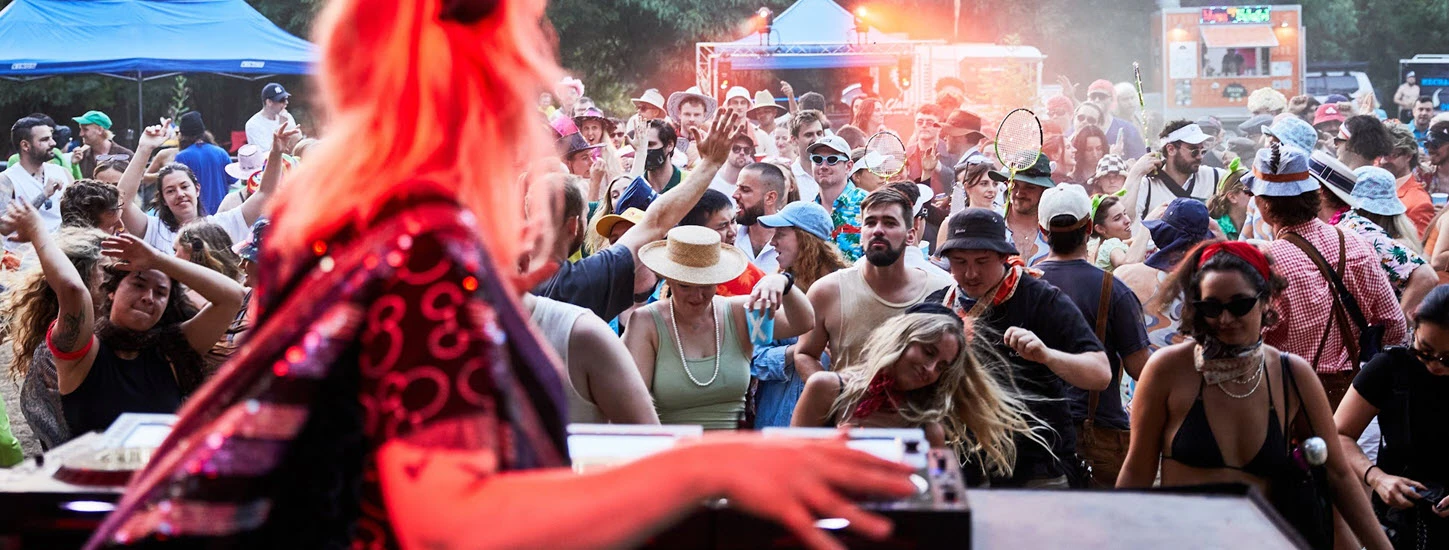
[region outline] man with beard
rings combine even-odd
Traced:
[[[61,189],[71,182],[70,171],[50,162],[54,145],[53,128],[38,118],[26,117],[18,120],[11,128],[11,142],[18,152],[18,162],[9,165],[6,170],[0,173],[0,200],[8,201],[17,198],[35,206],[48,232],[53,232],[61,225],[60,207]],[[14,251],[24,246],[6,240],[6,249]],[[11,232],[6,228],[5,233]]]
[[[860,217],[863,202],[868,194],[854,185],[849,178],[853,164],[850,159],[850,148],[840,136],[825,136],[808,149],[809,158],[814,167],[814,176],[820,187],[819,203],[830,213],[834,228],[832,236],[841,252],[850,263],[862,257]]]
[[[951,285],[951,280],[920,269],[907,267],[904,257],[908,244],[916,236],[910,219],[913,206],[908,197],[888,185],[870,194],[862,204],[863,218],[862,236],[868,241],[865,253],[867,264],[834,272],[820,279],[810,287],[807,295],[815,312],[815,326],[801,338],[795,349],[794,367],[802,380],[823,369],[820,356],[829,349],[832,370],[838,371],[852,366],[863,357],[862,349],[871,332],[886,320],[902,313],[911,306],[920,302],[933,292]]]
[[[1218,185],[1226,174],[1224,170],[1203,165],[1206,143],[1211,137],[1197,125],[1185,120],[1176,120],[1166,126],[1161,135],[1163,139],[1162,154],[1165,160],[1160,168],[1144,177],[1132,217],[1138,220],[1146,219],[1152,211],[1176,198],[1194,198],[1205,202],[1215,194]],[[1127,187],[1134,186],[1130,180]]]
[[[1141,133],[1134,124],[1113,115],[1113,105],[1115,89],[1111,82],[1104,80],[1096,80],[1089,86],[1087,102],[1095,105],[1106,115],[1101,126],[1105,132],[1111,145],[1117,145],[1119,141],[1126,140],[1121,146],[1124,158],[1135,159],[1146,153],[1145,142]]]
[[[1112,377],[1107,356],[1079,309],[1067,295],[1020,264],[1015,247],[1007,236],[1005,220],[995,212],[981,208],[966,208],[948,220],[948,239],[940,246],[941,256],[948,259],[954,284],[930,294],[925,301],[943,304],[977,327],[977,338],[989,338],[1002,357],[1008,358],[1012,381],[1029,398],[1027,405],[1036,418],[1055,431],[1041,433],[1052,446],[1049,450],[1020,437],[1017,442],[1017,461],[1011,477],[990,479],[992,487],[1067,488],[1067,474],[1078,474],[1063,461],[1074,457],[1075,429],[1064,389],[1067,384],[1087,391],[1107,390]]]
[[[577,177],[559,174],[551,176],[544,182],[555,187],[564,205],[525,205],[530,209],[553,207],[560,213],[554,249],[546,252],[560,266],[557,273],[533,289],[533,294],[584,307],[603,319],[613,319],[635,302],[647,299],[652,292],[655,281],[651,273],[638,259],[638,252],[646,244],[663,238],[699,201],[728,153],[728,129],[737,123],[732,113],[717,119],[711,132],[700,145],[703,156],[699,166],[683,182],[659,195],[648,207],[643,220],[627,231],[616,243],[577,262],[568,262],[567,258],[581,246],[587,222],[584,215],[587,210]],[[650,121],[648,164],[655,162],[672,171],[665,161],[666,148],[672,148],[673,130],[660,120]],[[644,166],[637,164],[632,174],[636,178],[621,196],[620,203],[626,203],[625,196],[637,192],[649,192],[657,177],[651,172],[648,184],[644,178]],[[577,200],[569,194],[578,192]]]
[[[1002,183],[1011,181],[1008,198],[1009,202],[1006,221],[1008,240],[1014,243],[1015,250],[1021,250],[1021,256],[1028,266],[1034,265],[1046,257],[1049,251],[1049,247],[1039,227],[1037,216],[1038,205],[1043,192],[1056,186],[1051,177],[1051,160],[1043,153],[1038,158],[1034,165],[1023,171],[1018,172],[1013,176],[1005,170],[993,170],[987,173],[991,180]]]
[[[738,206],[736,222],[740,225],[733,245],[748,256],[752,263],[766,273],[779,272],[778,255],[771,243],[775,230],[757,223],[760,217],[776,214],[783,205],[786,194],[786,176],[781,168],[771,163],[754,163],[740,171],[733,199]]]

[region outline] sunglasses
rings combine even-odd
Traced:
[[[1416,346],[1409,347],[1409,350],[1422,362],[1426,364],[1432,362],[1437,362],[1443,365],[1449,365],[1449,354],[1444,354],[1432,355],[1420,349]]]
[[[1075,120],[1079,123],[1092,124],[1094,125],[1099,123],[1099,119],[1097,118],[1084,115],[1077,115]]]
[[[614,132],[610,135],[615,138],[621,138],[626,136],[625,132],[620,131],[618,132]]]
[[[935,120],[925,119],[920,119],[915,121],[915,124],[920,127],[932,128],[941,126],[939,122]]]
[[[843,155],[833,154],[831,155],[811,155],[810,159],[813,164],[824,164],[828,166],[834,166],[842,162],[848,161],[850,157]]]
[[[754,148],[750,147],[738,146],[740,147],[732,147],[731,150],[734,153],[738,154],[753,155],[755,151]]]
[[[1261,295],[1234,299],[1225,303],[1214,299],[1193,302],[1193,306],[1198,317],[1206,319],[1216,318],[1226,311],[1235,317],[1242,317],[1252,310],[1258,303]]]
[[[1088,96],[1090,100],[1106,100],[1110,98],[1110,95],[1105,93],[1092,93]]]

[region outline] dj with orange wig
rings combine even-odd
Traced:
[[[318,20],[315,38],[320,45],[319,83],[331,121],[325,133],[349,138],[319,141],[276,199],[256,293],[257,323],[248,342],[183,408],[174,430],[87,545],[197,545],[252,548],[427,548],[614,547],[638,544],[711,498],[728,498],[732,507],[782,523],[810,547],[833,548],[839,543],[813,525],[818,517],[845,518],[859,534],[880,539],[891,531],[888,521],[858,508],[848,496],[899,498],[912,494],[911,468],[848,449],[843,440],[794,440],[736,436],[708,437],[611,469],[579,475],[567,469],[565,400],[559,374],[518,304],[523,291],[551,271],[546,261],[530,262],[521,274],[518,261],[550,247],[551,219],[523,219],[526,187],[535,201],[550,201],[543,185],[519,186],[517,175],[551,153],[533,102],[558,73],[543,23],[544,0],[332,0]],[[355,163],[356,158],[387,159],[382,163]]]

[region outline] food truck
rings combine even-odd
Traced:
[[[1256,89],[1268,87],[1279,91],[1289,98],[1302,93],[1305,61],[1305,47],[1301,5],[1261,5],[1257,6],[1213,6],[1165,9],[1153,15],[1151,27],[1154,49],[1153,70],[1144,70],[1144,91],[1160,93],[1161,105],[1157,106],[1168,120],[1209,115],[1232,120],[1246,119],[1249,115],[1246,106],[1248,96]]]

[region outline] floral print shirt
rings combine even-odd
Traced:
[[[853,185],[853,181],[847,181],[845,188],[840,196],[836,198],[831,207],[831,218],[834,228],[831,236],[840,250],[849,262],[853,263],[863,256],[863,249],[860,243],[861,221],[861,204],[869,193]],[[817,201],[823,200],[822,196],[817,197]]]
[[[1380,259],[1381,264],[1397,296],[1401,296],[1413,272],[1427,263],[1422,256],[1409,249],[1395,239],[1391,238],[1383,228],[1354,211],[1350,210],[1344,213],[1336,225],[1345,229],[1350,229],[1365,239],[1372,247]]]

